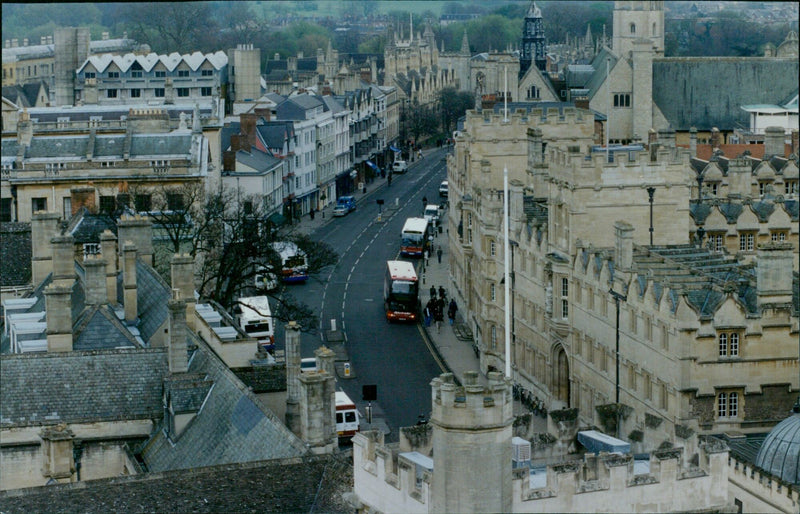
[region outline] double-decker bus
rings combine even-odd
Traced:
[[[428,239],[430,228],[428,221],[424,218],[408,218],[403,227],[401,234],[401,255],[406,256],[423,256],[425,250],[429,244]]]
[[[387,321],[417,321],[420,312],[419,289],[418,279],[414,268],[411,263],[403,261],[387,261],[384,285],[384,304]]]
[[[251,337],[256,339],[261,347],[268,352],[272,352],[275,348],[274,343],[274,328],[272,323],[271,310],[267,296],[257,296],[239,298],[238,303],[234,309],[238,319],[241,329]]]
[[[306,254],[293,243],[286,241],[282,241],[273,243],[273,249],[277,252],[281,259],[281,278],[284,283],[301,283],[308,280],[308,275]]]

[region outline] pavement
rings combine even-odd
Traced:
[[[485,376],[480,371],[479,360],[475,352],[472,334],[463,319],[461,311],[457,311],[455,323],[451,326],[446,318],[439,331],[433,322],[430,327],[420,326],[423,336],[443,368],[447,371],[452,372],[459,383],[463,383],[464,371],[478,371],[478,380],[482,385],[487,383]],[[465,303],[452,283],[450,271],[448,238],[446,226],[442,235],[435,231],[434,248],[442,248],[442,258],[440,264],[434,251],[427,261],[420,259],[418,274],[420,278],[420,298],[423,305],[428,301],[430,285],[434,285],[437,289],[441,286],[445,288],[448,301],[454,297],[459,308]],[[293,224],[293,229],[308,234],[335,220],[332,214],[333,204],[323,210],[315,213],[314,220],[307,214]],[[370,201],[373,196],[386,188],[386,179],[376,178],[373,182],[366,184],[367,191],[354,193],[358,205]],[[408,165],[411,172],[422,161],[418,159]],[[423,150],[423,157],[435,150]]]

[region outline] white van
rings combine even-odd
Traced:
[[[392,172],[395,173],[404,173],[407,171],[408,167],[407,162],[402,160],[397,160],[399,161],[394,161],[392,165]]]
[[[435,204],[430,204],[426,206],[424,213],[424,217],[428,222],[431,226],[436,227],[439,221],[439,206]]]

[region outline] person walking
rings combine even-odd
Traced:
[[[423,213],[427,205],[428,201],[427,197],[425,196],[424,195],[422,199],[423,207]]]
[[[448,315],[449,323],[452,327],[453,326],[456,315],[458,308],[455,299],[453,298],[450,302],[448,309]]]
[[[437,253],[438,263],[441,264],[442,262],[442,256],[443,252],[440,245],[436,252]]]
[[[430,295],[431,299],[435,299],[437,294],[435,286],[431,285],[430,291]]]
[[[433,316],[433,299],[429,299],[423,311],[424,322],[426,327],[430,326]]]
[[[441,332],[440,331],[443,320],[444,312],[443,314],[444,303],[443,299],[440,298],[434,301],[434,305],[433,312],[434,320],[436,323],[437,333]]]
[[[442,300],[443,302],[446,301],[446,292],[443,286],[439,286],[439,291],[438,289],[439,296]]]

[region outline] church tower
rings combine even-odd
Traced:
[[[663,56],[664,48],[664,1],[623,1],[617,0],[614,4],[612,49],[616,55],[622,58],[629,58],[634,48],[634,39],[646,39],[651,40],[656,56]]]
[[[520,68],[519,77],[524,76],[532,63],[541,71],[546,70],[546,42],[543,28],[541,11],[538,7],[535,2],[532,2],[525,16],[522,43],[522,52],[520,58]]]

